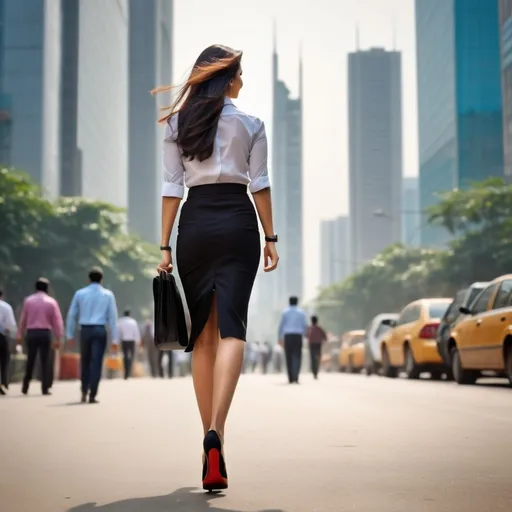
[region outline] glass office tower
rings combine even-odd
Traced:
[[[504,176],[500,47],[498,3],[487,0],[416,0],[417,49],[419,118],[420,178],[420,208],[424,210],[439,201],[439,193],[455,188],[466,188],[474,181],[479,181],[492,176]],[[421,233],[422,244],[435,246],[444,244],[450,237],[442,229],[426,226]]]

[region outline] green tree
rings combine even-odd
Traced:
[[[368,322],[379,313],[400,311],[407,303],[425,296],[445,287],[441,280],[443,266],[446,256],[445,252],[395,245],[389,247],[378,255],[369,263],[361,267],[352,275],[343,282],[321,291],[317,301],[317,308],[324,324],[334,333],[339,334],[347,330],[365,328]]]
[[[135,236],[125,233],[126,217],[124,211],[109,204],[80,198],[62,198],[53,203],[43,198],[40,191],[26,175],[12,170],[1,170],[0,175],[0,215],[2,219],[0,231],[1,240],[0,265],[3,284],[12,303],[19,306],[24,296],[32,292],[35,280],[42,274],[51,280],[53,292],[65,312],[76,289],[86,284],[88,272],[93,265],[103,266],[105,273],[105,285],[116,293],[120,308],[128,304],[136,314],[151,304],[150,274],[158,263],[158,252]]]
[[[512,185],[506,185],[500,178],[494,178],[475,183],[467,190],[454,190],[440,195],[440,202],[429,210],[429,222],[444,227],[456,237],[446,250],[433,250],[405,247],[400,245],[389,247],[343,282],[321,291],[317,300],[319,312],[328,328],[339,334],[349,329],[363,328],[372,317],[383,312],[398,312],[409,302],[424,297],[442,296],[451,297],[460,289],[476,281],[489,281],[512,270]]]
[[[28,176],[19,172],[14,172],[6,167],[0,167],[0,274],[5,280],[7,276],[21,276],[22,268],[18,260],[19,254],[31,247],[38,246],[41,223],[54,213],[52,204],[42,198],[38,187],[33,184]]]
[[[456,190],[443,194],[439,204],[430,208],[430,222],[443,226],[458,237],[451,243],[450,256],[445,263],[446,269],[446,277],[456,286],[466,286],[472,282],[488,280],[510,272],[512,265],[512,185],[505,185],[501,178],[492,178],[475,184],[467,190]]]

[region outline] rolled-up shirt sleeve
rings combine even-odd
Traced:
[[[163,158],[164,178],[162,189],[162,196],[167,197],[174,197],[183,198],[184,194],[184,173],[185,171],[180,150],[176,141],[177,125],[176,115],[171,121],[166,124],[164,136]]]
[[[249,157],[249,176],[250,180],[249,189],[252,194],[270,187],[270,182],[268,174],[268,146],[264,122],[259,121],[260,125],[256,133]]]

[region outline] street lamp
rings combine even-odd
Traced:
[[[421,229],[427,225],[427,221],[423,220],[414,231],[413,234],[409,233],[407,239],[403,241],[406,244],[412,243]],[[379,218],[384,218],[394,222],[395,220],[392,216],[388,214],[382,209],[377,209],[372,212],[372,216]],[[423,216],[427,216],[429,213],[419,210],[401,210],[397,212],[400,214],[407,214]]]
[[[372,216],[376,217],[392,219],[394,218],[382,209],[377,209],[372,212]],[[421,215],[428,215],[424,212],[419,210],[400,210],[396,213],[403,214],[409,214],[414,215],[412,214]]]

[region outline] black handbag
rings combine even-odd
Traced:
[[[153,279],[154,317],[154,342],[156,347],[163,351],[178,350],[182,350],[186,348],[188,344],[188,336],[183,303],[181,296],[174,277],[171,273],[162,272]]]

